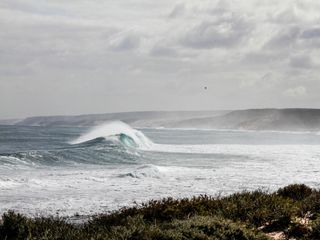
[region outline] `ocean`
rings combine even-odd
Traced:
[[[40,215],[50,215],[69,216],[76,215],[85,216],[114,210],[153,199],[168,197],[181,198],[204,194],[215,196],[229,194],[240,191],[260,189],[271,191],[292,183],[304,183],[312,187],[320,188],[320,135],[315,133],[243,131],[199,129],[133,128],[121,121],[113,121],[94,128],[78,127],[58,127],[0,126],[0,213],[12,210],[31,216]]]

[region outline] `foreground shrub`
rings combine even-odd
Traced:
[[[308,236],[310,232],[310,231],[309,227],[303,224],[297,223],[298,222],[295,222],[291,223],[287,231],[286,232],[288,237],[290,238],[299,239],[304,238],[304,236]]]
[[[175,220],[169,223],[157,225],[147,225],[142,218],[130,218],[129,221],[131,223],[126,226],[113,227],[109,237],[112,239],[134,239],[147,240],[151,239],[158,240],[182,240],[191,239],[208,240],[212,239],[231,240],[268,240],[269,238],[265,235],[256,231],[250,230],[241,224],[220,218],[205,216],[195,216],[186,220]]]
[[[245,239],[269,239],[264,233],[279,232],[285,233],[288,238],[293,237],[297,239],[320,239],[320,193],[303,185],[292,185],[280,189],[275,193],[268,193],[260,191],[236,193],[226,197],[213,198],[205,195],[188,199],[175,199],[169,198],[157,201],[150,201],[140,206],[124,208],[109,214],[102,214],[92,217],[90,221],[82,224],[70,224],[65,219],[53,218],[29,218],[10,212],[3,215],[0,227],[0,240],[26,239],[33,240],[57,239],[62,240],[78,240],[82,239],[99,240],[137,239],[147,240],[152,239],[159,240],[214,239],[233,239],[238,240]]]
[[[138,214],[143,216],[144,220],[151,223],[155,222],[160,222],[171,221],[175,219],[182,219],[189,218],[195,215],[215,215],[235,221],[242,221],[254,227],[258,227],[262,225],[269,224],[270,231],[288,226],[291,215],[297,211],[297,207],[293,200],[282,198],[275,194],[268,194],[261,191],[245,192],[234,194],[230,196],[216,199],[206,196],[202,196],[189,199],[185,199],[175,200],[171,198],[165,199],[158,201],[151,201],[141,206],[143,207],[124,208],[119,211],[109,215],[99,215],[90,222],[93,225],[98,225],[107,227],[124,224],[126,217],[133,216]]]
[[[311,230],[312,228],[311,232],[306,239],[315,240],[319,240],[320,238],[320,217],[316,219],[311,225]]]
[[[9,240],[14,239],[26,239],[28,236],[28,229],[27,222],[28,222],[27,218],[19,214],[15,214],[12,210],[7,213],[3,214],[2,219],[3,223],[0,229],[0,238],[3,239]]]
[[[277,191],[278,195],[283,197],[288,198],[295,200],[300,201],[306,198],[312,194],[312,189],[307,186],[303,184],[293,184],[280,189]]]
[[[306,198],[301,202],[301,209],[300,209],[302,214],[305,214],[309,212],[312,213],[320,213],[320,192],[316,191],[313,192],[313,193]],[[315,215],[314,216],[315,218]]]
[[[59,239],[81,239],[81,235],[78,227],[74,225],[67,223],[62,219],[46,218],[41,218],[29,219],[11,211],[3,215],[2,219],[3,223],[0,229],[0,239],[12,240],[15,239],[46,239],[50,240]]]
[[[251,193],[249,192],[238,193],[222,199],[219,202],[219,206],[216,213],[225,218],[231,219],[235,221],[242,221],[247,223],[255,227],[266,225],[269,227],[264,230],[270,231],[274,231],[287,227],[290,222],[291,215],[296,211],[296,207],[293,201],[285,199],[274,194],[268,194],[260,191],[256,191]]]
[[[242,240],[257,239],[265,240],[270,239],[266,235],[247,229],[243,224],[232,222],[232,221],[217,217],[201,216],[196,216],[188,220],[178,220],[174,221],[172,225],[173,229],[172,230],[179,233],[180,237],[179,239],[212,239],[231,240],[229,239]]]

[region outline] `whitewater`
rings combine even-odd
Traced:
[[[0,126],[0,214],[10,209],[29,215],[50,215],[69,216],[76,215],[84,216],[113,210],[152,199],[159,199],[165,197],[189,197],[202,194],[215,195],[224,195],[243,190],[266,189],[271,191],[285,185],[296,183],[304,183],[314,187],[319,187],[320,177],[320,135],[313,133],[296,134],[283,132],[223,131],[214,130],[149,128],[135,129],[121,121],[112,121],[93,128],[61,127]]]

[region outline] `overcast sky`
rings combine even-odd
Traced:
[[[0,118],[15,118],[37,115],[74,114],[150,110],[191,110],[278,107],[320,107],[320,0],[225,0],[215,1],[189,0],[180,1],[164,0],[158,1],[148,0],[0,0]]]

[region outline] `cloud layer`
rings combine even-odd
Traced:
[[[266,107],[319,107],[320,75],[320,23],[319,19],[320,3],[315,0],[258,0],[238,1],[234,0],[196,1],[189,0],[174,2],[167,0],[157,2],[144,0],[122,0],[98,1],[72,0],[68,1],[4,0],[0,4],[0,118],[55,114],[74,114],[100,112],[150,110],[228,109]]]

